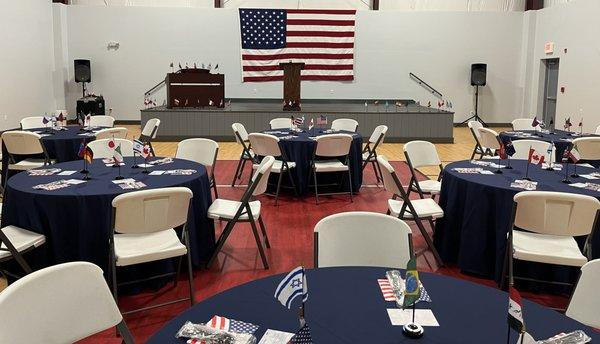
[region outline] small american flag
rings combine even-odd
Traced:
[[[290,342],[290,343],[295,344],[313,344],[310,327],[306,324],[293,336]]]
[[[355,24],[356,10],[298,9],[239,9],[241,36],[241,56],[243,69],[242,74],[244,82],[279,81],[283,80],[283,73],[278,64],[282,62],[301,62],[306,63],[301,73],[301,80],[353,81],[353,55],[355,35]]]
[[[212,327],[218,329],[235,333],[253,334],[260,326],[253,324],[235,320],[220,316],[215,315],[210,321],[206,323],[206,326]]]
[[[396,298],[394,294],[393,289],[390,283],[387,279],[378,279],[378,282],[385,301],[396,301]]]
[[[300,126],[304,124],[304,117],[293,117],[292,115],[292,121],[295,126]]]

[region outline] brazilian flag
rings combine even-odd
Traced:
[[[412,257],[407,264],[406,270],[405,281],[405,288],[404,293],[403,308],[411,306],[420,298],[421,290],[421,285],[419,279],[416,263],[416,257]]]

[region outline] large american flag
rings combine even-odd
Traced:
[[[242,70],[243,82],[278,81],[283,79],[283,73],[278,64],[282,62],[301,62],[306,63],[301,75],[301,80],[353,81],[353,75],[355,24],[356,10],[296,9],[240,9],[241,45]]]

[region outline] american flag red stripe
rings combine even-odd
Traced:
[[[278,65],[283,62],[305,62],[305,67],[301,72],[301,80],[326,81],[352,81],[354,77],[354,51],[356,16],[356,10],[299,9],[295,10],[285,10],[285,22],[283,26],[285,30],[285,44],[274,47],[265,48],[259,44],[263,36],[268,40],[279,37],[274,33],[269,32],[273,25],[260,27],[261,20],[268,24],[271,13],[240,9],[240,19],[242,27],[242,47],[241,52],[243,82],[279,81],[283,80],[283,72]],[[251,34],[255,35],[246,44],[246,40]]]
[[[378,279],[378,282],[383,295],[385,301],[396,301],[396,298],[393,292],[391,285],[387,279]]]

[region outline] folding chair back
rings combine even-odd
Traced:
[[[388,129],[388,127],[384,125],[378,125],[374,130],[372,134],[369,139],[369,143],[376,145],[383,143],[383,141]]]
[[[316,138],[316,146],[315,155],[321,157],[334,157],[347,156],[349,153],[352,141],[352,136],[348,134],[331,134],[327,135],[323,135]]]
[[[600,137],[584,137],[582,138],[578,138],[574,139],[572,143],[577,146],[577,151],[580,153],[581,159],[590,160],[600,160]]]
[[[154,118],[152,118],[147,121],[142,131],[141,132],[141,136],[142,136],[147,139],[152,139],[156,138],[158,129],[160,125],[160,119]]]
[[[46,126],[43,122],[43,116],[30,116],[32,117],[27,117],[23,118],[20,122],[21,129],[24,130],[32,129],[37,128],[42,128]]]
[[[517,193],[514,197],[514,201],[516,205],[514,221],[514,226],[534,233],[564,236],[578,236],[589,235],[593,230],[598,212],[600,209],[600,201],[591,196],[568,193],[539,191],[524,191]]]
[[[178,158],[193,161],[208,167],[212,167],[216,161],[219,147],[218,143],[212,140],[204,138],[190,138],[182,141],[178,143],[175,157]]]
[[[2,133],[1,138],[9,154],[22,155],[30,155],[41,154],[45,152],[41,141],[41,135],[32,132],[15,130],[17,131],[9,131]]]
[[[247,190],[252,190],[252,196],[257,196],[262,194],[267,190],[269,176],[275,160],[273,156],[265,156],[262,160],[256,169],[252,176],[251,181],[251,185],[250,183]]]
[[[400,196],[406,194],[402,186],[399,182],[399,180],[392,165],[388,161],[385,156],[381,155],[377,157],[377,161],[380,167],[383,179],[384,189],[394,195],[398,195]]]
[[[480,143],[483,147],[488,148],[492,150],[495,150],[500,148],[500,143],[497,132],[488,128],[487,128],[482,127],[477,129],[480,135]]]
[[[529,130],[535,130],[532,126],[533,119],[527,118],[518,118],[520,119],[516,119],[511,122],[512,130],[516,131]]]
[[[478,130],[479,128],[483,128],[483,124],[481,122],[477,121],[469,121],[467,124],[472,133],[478,142],[479,141],[481,140],[481,136]]]
[[[105,281],[102,270],[96,265],[85,262],[73,262],[52,266],[29,274],[10,285],[0,294],[0,343],[20,343],[35,342],[58,343],[72,343],[117,325],[126,343],[133,343],[131,335],[127,329],[122,316]]]
[[[248,137],[250,143],[255,154],[262,156],[269,156],[278,157],[282,155],[281,150],[279,144],[279,138],[273,135],[258,133],[251,133]]]
[[[322,219],[316,225],[314,231],[314,267],[351,266],[382,266],[394,268],[405,268],[412,255],[412,233],[410,227],[403,221],[397,218],[383,214],[368,212],[346,212],[332,215]]]
[[[105,159],[114,157],[114,150],[108,146],[108,142],[112,140],[114,141],[116,145],[121,145],[121,152],[122,156],[127,157],[131,157],[134,155],[133,148],[133,142],[129,140],[120,138],[107,138],[105,139],[95,140],[88,143],[88,146],[92,151],[95,159]]]
[[[113,199],[112,204],[114,212],[114,226],[115,232],[126,234],[134,234],[151,233],[165,230],[177,227],[186,223],[191,199],[193,195],[190,189],[183,187],[166,188],[136,191],[122,194]]]
[[[248,134],[246,130],[244,125],[240,123],[233,123],[232,126],[232,130],[233,130],[236,141],[239,144],[243,144],[243,143],[248,141]],[[242,141],[244,142],[240,142],[240,138]]]
[[[333,130],[340,131],[340,130],[352,132],[356,132],[359,124],[356,120],[352,119],[344,118],[339,118],[341,119],[336,119],[332,121],[331,128]]]
[[[90,126],[103,127],[113,127],[115,121],[114,117],[110,116],[100,115],[90,116]]]
[[[551,163],[555,161],[554,147],[552,149],[553,153],[548,156],[547,151],[552,147],[552,143],[547,142],[538,140],[531,140],[525,139],[523,140],[518,140],[512,141],[513,146],[515,149],[515,154],[510,158],[515,159],[528,159],[529,155],[530,148],[534,149],[538,152],[545,155],[545,157],[550,159]]]
[[[128,129],[124,127],[116,127],[114,128],[108,128],[100,130],[95,135],[96,139],[101,139],[116,138],[120,138],[124,139],[126,138],[128,133]]]
[[[600,308],[600,298],[597,297],[597,292],[600,285],[600,258],[587,263],[582,266],[580,277],[578,281],[565,314],[570,317],[588,326],[595,328],[600,328],[600,315],[598,311]]]
[[[291,118],[274,118],[269,122],[271,130],[282,129],[290,129],[292,125],[292,121]]]
[[[439,166],[441,162],[434,144],[430,142],[426,141],[412,141],[405,144],[403,149],[406,155],[409,159],[410,164],[414,168],[418,168],[426,166]]]

